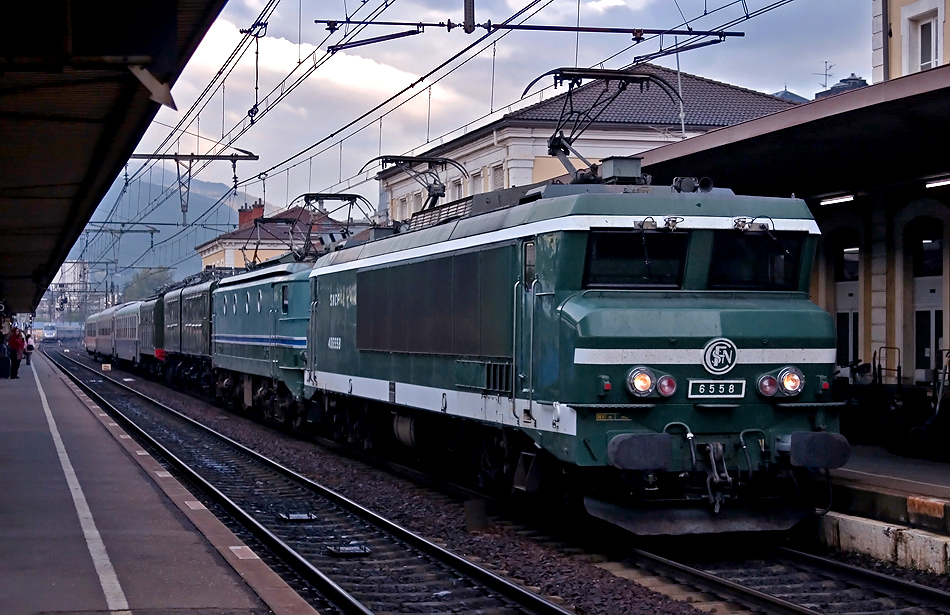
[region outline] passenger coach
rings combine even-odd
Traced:
[[[96,321],[96,337],[94,353],[99,356],[108,357],[114,356],[115,352],[114,336],[115,328],[114,318],[115,312],[122,306],[113,306],[95,315]]]
[[[114,325],[114,357],[137,365],[140,361],[139,350],[140,344],[139,339],[140,309],[143,302],[135,301],[118,306],[113,315]]]

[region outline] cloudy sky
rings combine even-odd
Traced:
[[[259,40],[257,87],[260,102],[291,74],[300,74],[317,57],[321,65],[233,144],[261,156],[260,162],[238,164],[239,179],[255,177],[311,145],[321,142],[288,171],[286,165],[272,170],[265,179],[245,186],[252,197],[266,191],[268,203],[279,207],[298,194],[309,191],[358,191],[376,202],[377,186],[359,168],[376,155],[418,152],[473,125],[490,121],[520,101],[521,91],[537,76],[555,67],[576,65],[619,68],[658,48],[656,39],[632,47],[629,35],[516,32],[494,36],[386,107],[347,129],[342,128],[396,94],[486,33],[482,28],[467,36],[461,29],[427,28],[423,34],[343,51],[324,58],[326,46],[339,41],[345,32],[328,33],[315,19],[342,19],[348,12],[362,19],[387,2],[382,0],[282,0],[268,20],[266,35]],[[682,71],[772,94],[785,88],[810,99],[820,89],[825,63],[833,64],[829,85],[853,73],[871,80],[871,0],[794,0],[747,20],[744,16],[783,2],[774,0],[542,0],[533,5],[527,23],[590,26],[675,28],[688,19],[695,30],[714,29],[738,20],[729,29],[746,35],[679,55]],[[230,0],[172,90],[179,112],[163,108],[136,151],[153,152],[213,78],[243,36],[238,30],[252,25],[265,4],[259,0]],[[255,47],[253,43],[225,82],[224,92],[218,89],[185,134],[177,134],[169,152],[207,152],[224,133],[245,121],[255,99]],[[376,19],[396,21],[461,21],[463,0],[392,0]],[[533,0],[476,0],[476,21],[500,23],[530,4]],[[196,176],[205,181],[231,184],[231,165],[217,161]],[[369,26],[357,39],[407,30],[397,26]],[[533,103],[553,92],[546,78],[527,97]],[[112,204],[107,197],[94,219],[102,219]],[[656,62],[674,68],[677,60],[672,55]],[[178,208],[177,195],[162,206]],[[243,203],[243,194],[228,205]],[[665,36],[664,47],[674,42]]]

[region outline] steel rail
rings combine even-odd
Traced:
[[[456,554],[445,549],[400,526],[338,493],[274,461],[164,404],[72,358],[59,353],[63,358],[109,382],[159,407],[200,430],[217,438],[269,468],[305,486],[324,498],[454,570],[529,611],[538,615],[571,615],[567,611],[540,596],[493,573]],[[223,505],[242,520],[247,519],[253,532],[261,532],[260,540],[273,540],[278,552],[292,554],[289,561],[300,564],[308,574],[315,574],[313,582],[309,576],[304,576],[322,591],[324,583],[334,595],[338,595],[347,602],[355,599],[237,506],[169,452],[168,459],[216,497],[220,497]],[[88,386],[51,358],[78,386],[103,403],[165,455],[166,450]],[[361,610],[346,611],[368,615],[373,615],[358,603]]]
[[[893,590],[913,596],[915,599],[927,601],[944,609],[950,609],[950,592],[938,589],[845,563],[785,547],[780,547],[779,551],[790,559],[797,560],[833,572],[842,573],[862,578]]]
[[[108,410],[123,423],[124,428],[132,432],[156,450],[176,469],[197,485],[216,502],[223,507],[296,572],[317,588],[343,612],[348,614],[373,615],[371,611],[322,572],[313,566],[288,545],[264,527],[249,514],[143,430],[106,399],[45,351],[44,355],[99,405]],[[59,351],[60,356],[82,368],[97,374],[104,379],[156,404],[199,427],[203,426],[178,412],[85,365]],[[214,431],[204,427],[206,431],[236,446],[241,445]]]
[[[765,612],[780,615],[820,615],[818,612],[718,576],[639,549],[632,549],[633,554],[640,559],[648,561],[654,569],[659,569],[675,578],[684,580],[690,583],[708,587],[711,593],[724,593],[734,597],[743,604]]]

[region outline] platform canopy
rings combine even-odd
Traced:
[[[32,312],[85,226],[144,133],[160,106],[129,67],[142,67],[161,84],[173,84],[227,0],[179,0],[168,2],[129,2],[125,0],[99,0],[95,2],[57,1],[47,2],[17,2],[8,9],[4,36],[0,40],[0,297],[10,313]]]
[[[716,186],[731,188],[738,194],[801,197],[814,207],[820,200],[840,195],[864,196],[885,190],[904,187],[922,188],[928,180],[950,176],[950,159],[942,151],[950,139],[950,64],[934,69],[831,96],[645,152],[643,158],[644,172],[651,174],[655,185],[669,185],[675,176],[710,177]]]

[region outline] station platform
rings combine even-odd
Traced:
[[[137,444],[124,431],[53,367],[40,353],[34,353],[32,366],[21,365],[18,379],[0,379],[0,541],[0,611],[5,615],[68,614],[195,615],[302,615],[316,612]]]
[[[902,567],[944,575],[950,573],[950,464],[893,455],[882,448],[869,446],[854,446],[850,461],[842,468],[832,471],[832,511],[818,521],[818,541],[837,550],[858,553]]]
[[[855,446],[849,461],[843,468],[831,472],[833,483],[833,510],[853,515],[925,529],[950,536],[950,464],[893,455],[881,447]]]

